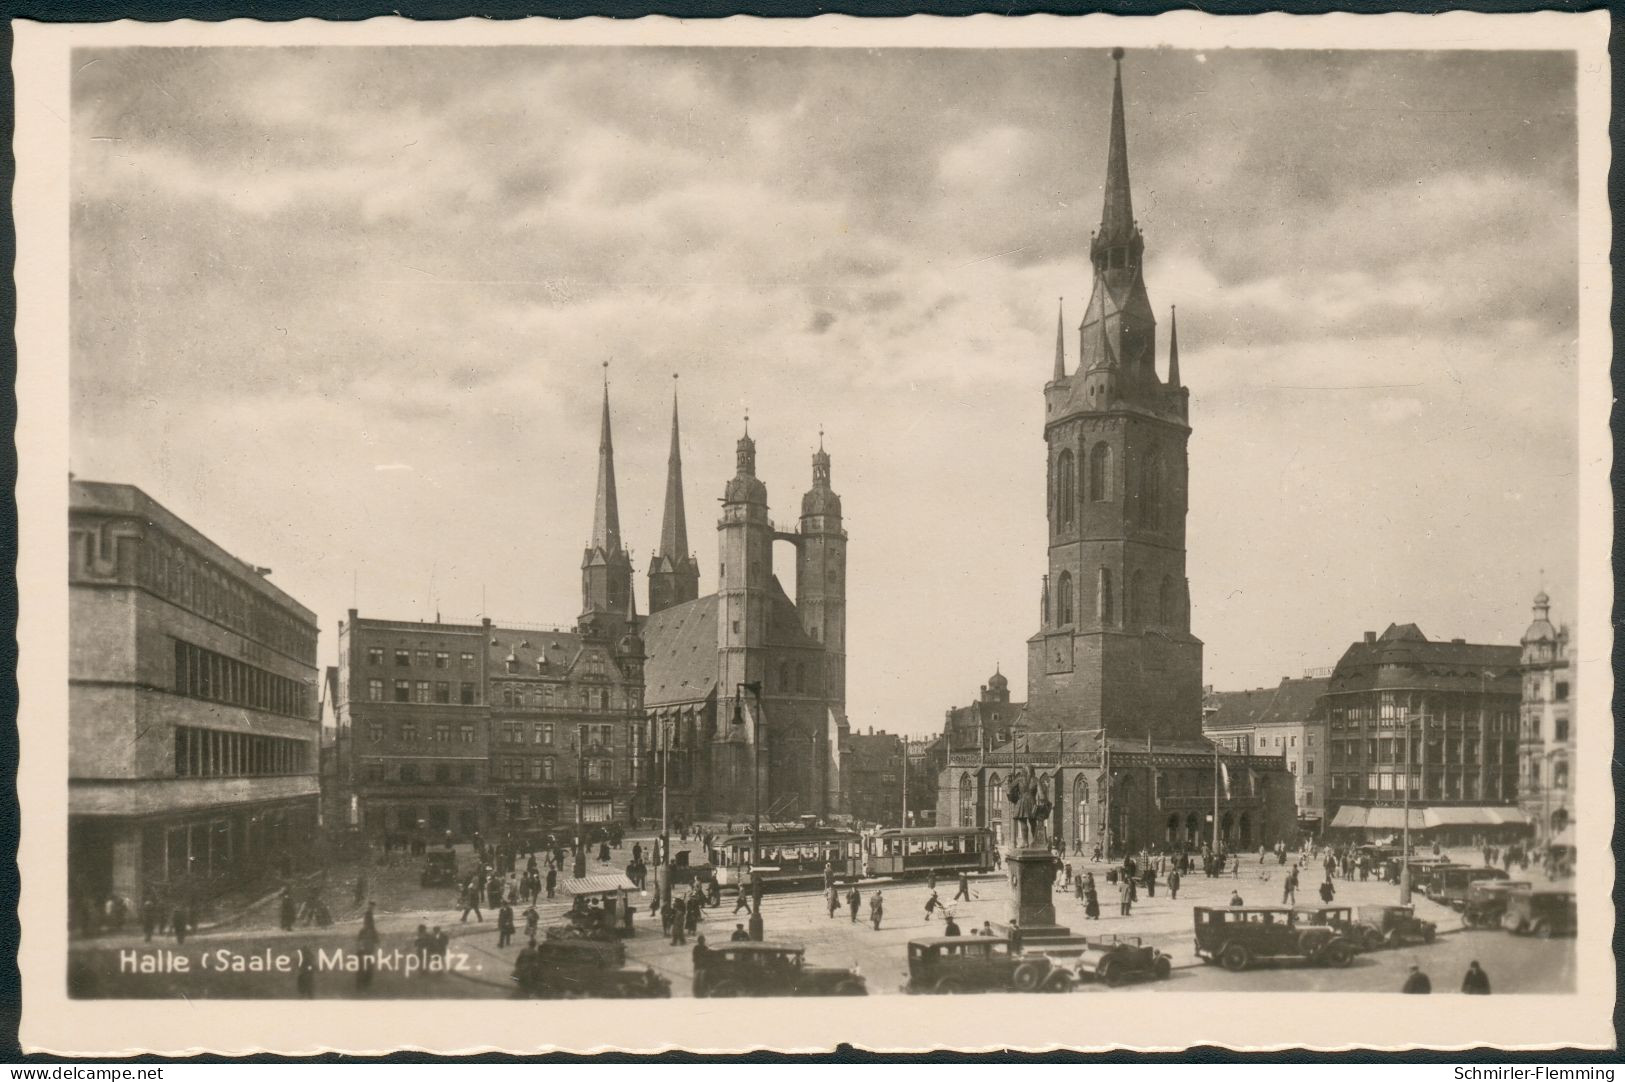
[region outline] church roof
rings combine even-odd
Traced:
[[[1203,730],[1224,730],[1274,724],[1302,723],[1310,717],[1318,700],[1330,684],[1330,678],[1283,678],[1278,687],[1232,692],[1217,692],[1213,697],[1218,702],[1218,710],[1204,719]]]
[[[718,675],[717,617],[719,596],[714,593],[656,612],[647,618],[642,630],[647,660],[645,666],[645,703],[650,706],[692,702],[706,698],[715,691]],[[765,637],[765,647],[822,650],[823,646],[806,632],[793,603],[774,577],[769,592],[769,621]]]

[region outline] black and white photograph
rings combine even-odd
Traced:
[[[37,280],[51,332],[27,334],[32,292],[19,264],[21,517],[49,589],[25,604],[23,702],[24,824],[46,861],[26,885],[24,978],[94,1019],[86,1048],[387,1048],[362,1025],[394,1023],[434,1048],[987,1047],[1007,1038],[1025,1047],[1161,1046],[1611,1043],[1611,731],[1605,43],[1605,16],[1467,16],[1417,34],[1239,19],[814,21],[799,25],[421,26],[41,28],[61,117],[19,107],[19,148],[37,122],[60,155],[38,176],[19,152],[19,197],[50,189],[28,235],[57,245]],[[165,1020],[164,1038],[133,1038],[144,1010]]]

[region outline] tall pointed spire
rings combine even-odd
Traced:
[[[690,555],[686,526],[680,446],[680,428],[677,390],[674,382],[672,417],[667,481],[660,542],[656,555],[668,557],[675,561],[682,561]]]
[[[596,496],[591,546],[607,553],[621,549],[621,540],[615,477],[607,373],[608,361],[603,363],[605,370]]]
[[[1065,380],[1064,315],[1064,298],[1058,300],[1058,318],[1053,380],[1057,382]]]
[[[1168,374],[1167,383],[1170,388],[1177,388],[1181,385],[1179,367],[1179,353],[1177,331],[1177,306],[1171,306],[1170,327],[1170,340]]]
[[[1115,47],[1111,54],[1116,65],[1110,125],[1107,171],[1100,235],[1102,243],[1108,245],[1127,243],[1135,231],[1127,156],[1121,66],[1124,50]]]

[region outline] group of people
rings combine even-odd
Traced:
[[[1464,975],[1460,989],[1463,994],[1478,995],[1491,995],[1490,980],[1478,961],[1473,959]],[[1402,994],[1430,994],[1432,990],[1431,980],[1418,964],[1413,963],[1409,967],[1406,979],[1401,988]]]

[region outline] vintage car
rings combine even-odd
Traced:
[[[1012,949],[1009,939],[992,936],[961,936],[957,937],[934,937],[911,940],[908,946],[908,971],[904,990],[911,993],[956,994],[969,992],[1014,990],[1024,992],[1070,990],[1072,975],[1051,959],[1040,954],[1025,954]]]
[[[740,941],[728,943],[706,952],[704,962],[696,966],[693,991],[696,997],[867,995],[866,980],[854,969],[812,966],[805,964],[804,947],[785,943]]]
[[[1505,880],[1509,878],[1505,871],[1492,867],[1474,867],[1463,865],[1451,865],[1436,868],[1426,885],[1425,894],[1431,900],[1459,910],[1464,906],[1469,889],[1473,883],[1483,881]]]
[[[420,878],[420,885],[425,887],[457,885],[458,875],[456,854],[453,850],[430,850],[425,857],[425,861]]]
[[[1293,921],[1302,926],[1323,926],[1331,928],[1338,934],[1357,946],[1364,943],[1364,932],[1357,922],[1352,906],[1338,905],[1303,905],[1292,907]]]
[[[1396,947],[1409,942],[1432,943],[1437,933],[1436,923],[1416,917],[1414,905],[1371,904],[1357,907],[1357,926],[1363,949],[1368,951],[1386,947]]]
[[[1284,907],[1194,907],[1196,954],[1205,962],[1216,962],[1233,971],[1246,970],[1256,959],[1295,958],[1319,965],[1347,966],[1358,951],[1358,944],[1329,924],[1300,921],[1292,909]]]
[[[1170,977],[1172,965],[1170,956],[1151,946],[1143,945],[1141,937],[1125,935],[1105,935],[1089,938],[1083,953],[1077,960],[1076,969],[1080,980],[1095,980],[1112,987],[1133,980],[1153,979],[1162,980]]]
[[[531,951],[528,947],[522,950],[515,966],[514,977],[520,996],[527,998],[560,999],[577,998],[669,998],[670,982],[650,969],[625,966],[624,947],[619,943],[573,938],[554,939],[550,936]]]
[[[1515,934],[1543,937],[1575,935],[1577,917],[1575,893],[1571,891],[1558,889],[1520,889],[1507,892],[1505,912],[1502,917],[1502,927]]]
[[[1526,880],[1481,880],[1470,884],[1462,911],[1463,926],[1472,929],[1499,928],[1507,906],[1507,896],[1513,891],[1530,889],[1531,884]]]
[[[575,894],[570,909],[563,914],[565,923],[583,938],[607,938],[630,937],[635,934],[633,923],[636,906],[624,889],[616,888]]]
[[[1385,878],[1390,882],[1399,883],[1402,865],[1408,864],[1410,871],[1410,885],[1413,890],[1425,890],[1438,870],[1452,864],[1449,858],[1420,857],[1413,855],[1408,861],[1402,862],[1397,855],[1389,861],[1385,871]]]

